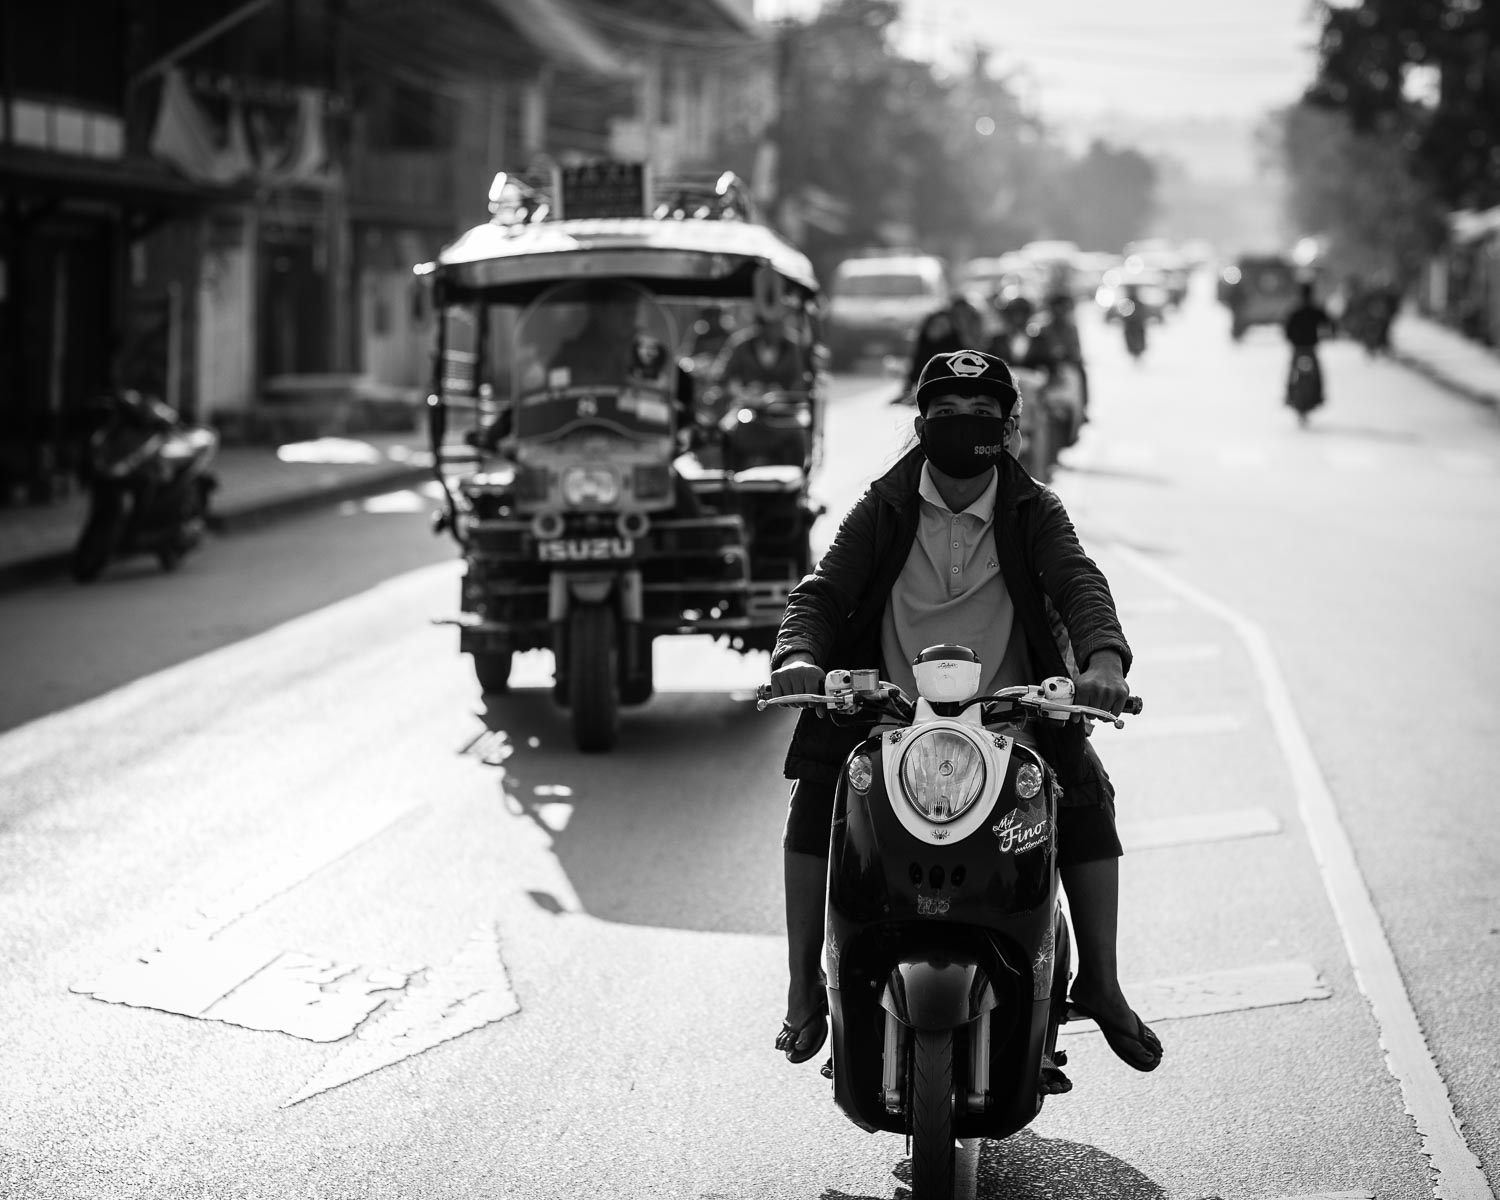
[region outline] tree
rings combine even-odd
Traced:
[[[1284,109],[1272,119],[1268,137],[1286,169],[1288,213],[1300,233],[1320,236],[1326,243],[1326,258],[1339,274],[1373,278],[1382,274],[1406,284],[1441,242],[1444,232],[1443,207],[1433,189],[1410,168],[1410,128],[1390,136],[1392,117],[1383,133],[1359,131],[1351,114],[1306,102]]]
[[[1066,218],[1058,234],[1089,248],[1117,251],[1144,233],[1154,211],[1158,168],[1140,152],[1129,148],[1116,148],[1095,139],[1082,157],[1069,164],[1064,173]]]
[[[1364,0],[1351,6],[1323,0],[1318,75],[1307,96],[1308,103],[1345,113],[1355,134],[1402,138],[1414,172],[1431,181],[1435,194],[1450,207],[1486,207],[1500,203],[1500,0]],[[1436,86],[1423,88],[1424,76]]]
[[[1034,238],[1072,236],[1092,244],[1120,243],[1138,234],[1150,209],[1155,172],[1138,153],[1097,146],[1076,163],[1023,106],[1008,81],[992,75],[984,54],[976,54],[967,70],[948,76],[897,51],[891,35],[900,7],[894,0],[834,0],[809,19],[785,22],[778,32],[780,114],[773,136],[779,151],[780,218],[821,267],[855,247],[908,242],[957,259],[1012,248]],[[837,221],[796,221],[837,206]]]

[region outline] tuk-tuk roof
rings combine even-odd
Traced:
[[[418,269],[461,287],[481,288],[617,276],[713,282],[726,279],[755,262],[763,262],[792,283],[814,293],[820,290],[809,258],[768,227],[753,222],[720,219],[639,217],[546,221],[508,226],[489,223],[470,229],[442,251],[435,262]]]

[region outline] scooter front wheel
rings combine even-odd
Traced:
[[[955,1166],[955,1140],[954,1034],[952,1030],[920,1030],[913,1030],[909,1093],[909,1108],[912,1145],[912,1200],[952,1200]]]

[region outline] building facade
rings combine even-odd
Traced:
[[[460,231],[486,218],[485,197],[494,171],[610,154],[651,160],[660,170],[714,166],[723,146],[752,145],[770,62],[747,0],[433,0],[417,5],[318,0],[55,0],[11,7],[0,25],[0,503],[41,502],[67,489],[94,397],[115,386],[145,389],[232,437],[273,438],[406,421],[429,373],[427,297],[410,272]]]

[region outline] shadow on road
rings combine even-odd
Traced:
[[[1114,1200],[1156,1200],[1167,1195],[1165,1189],[1125,1161],[1095,1147],[1076,1142],[1041,1137],[1028,1129],[1002,1141],[983,1141],[980,1146],[976,1195],[981,1198],[1006,1196],[1006,1200],[1096,1200],[1100,1197],[1110,1197]]]
[[[1003,1141],[984,1140],[980,1144],[975,1193],[977,1200],[1059,1200],[1158,1200],[1168,1194],[1165,1189],[1125,1161],[1095,1147],[1061,1139],[1047,1139],[1025,1130]],[[911,1170],[909,1158],[902,1158],[891,1172],[904,1185],[895,1190],[896,1200],[908,1200]],[[880,1200],[884,1198],[855,1195],[830,1187],[821,1193],[817,1200]]]
[[[783,935],[780,839],[788,787],[780,770],[794,717],[785,713],[758,714],[747,693],[660,693],[644,706],[623,710],[619,741],[608,754],[582,754],[575,749],[567,711],[554,705],[549,688],[525,688],[485,698],[485,728],[508,743],[504,788],[516,804],[549,833],[554,852],[588,913],[606,921],[694,930]]]

